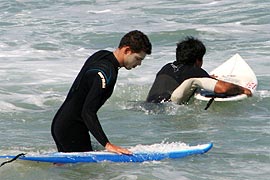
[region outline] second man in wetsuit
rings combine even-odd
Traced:
[[[196,89],[196,87],[200,87],[213,92],[222,94],[231,95],[245,94],[250,97],[252,94],[250,90],[246,88],[230,83],[215,79],[215,78],[210,76],[205,70],[201,68],[203,63],[203,57],[206,51],[204,44],[199,40],[191,36],[187,36],[184,40],[179,42],[176,49],[176,61],[167,64],[163,66],[159,72],[157,73],[156,78],[148,94],[147,98],[147,102],[157,103],[164,102],[172,101],[179,104],[187,103],[192,96]]]

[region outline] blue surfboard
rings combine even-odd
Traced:
[[[35,155],[25,155],[18,157],[19,160],[32,161],[40,162],[57,163],[65,164],[66,163],[87,163],[110,162],[134,162],[155,161],[159,161],[165,159],[175,159],[197,154],[203,154],[210,150],[213,146],[212,142],[207,144],[205,144],[194,146],[188,146],[177,149],[173,149],[170,151],[165,151],[159,150],[161,151],[145,152],[136,152],[131,155],[121,155],[104,151],[82,152],[78,153],[74,152],[70,153],[65,153],[57,152],[45,154]],[[0,158],[4,158],[9,159],[15,158],[17,156],[9,155],[0,156]]]

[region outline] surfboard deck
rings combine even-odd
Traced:
[[[220,80],[236,84],[246,88],[250,89],[252,93],[254,92],[258,85],[257,78],[255,74],[248,64],[246,62],[239,54],[236,54],[222,64],[220,65],[209,73],[210,75],[214,75],[218,80]],[[238,101],[247,98],[247,96],[243,94],[242,95],[232,96],[228,96],[220,94],[216,94],[212,92],[206,91],[202,89],[195,93],[194,98],[200,100],[204,101],[208,101],[213,97],[215,97],[214,101]]]
[[[122,162],[126,163],[133,162],[156,161],[159,161],[165,159],[175,159],[197,154],[203,154],[209,151],[213,147],[213,143],[204,144],[195,146],[188,146],[184,148],[176,149],[171,150],[173,151],[168,151],[162,152],[164,151],[142,152],[138,152],[131,155],[121,155],[113,153],[102,151],[85,152],[79,153],[74,152],[70,153],[64,153],[58,152],[46,154],[36,155],[25,155],[18,158],[19,160],[30,161],[40,162],[55,163],[65,164],[66,163],[87,163],[110,162]],[[0,157],[2,159],[11,159],[17,157],[12,155],[5,155]]]

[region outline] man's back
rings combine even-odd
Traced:
[[[171,95],[176,88],[183,82],[187,79],[197,77],[210,77],[208,73],[201,68],[190,65],[181,65],[181,64],[177,66],[172,63],[168,63],[159,71],[153,84],[150,90],[147,98],[147,102],[159,103],[162,102],[170,101],[170,99]]]

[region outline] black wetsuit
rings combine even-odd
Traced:
[[[91,151],[92,149],[89,130],[101,145],[105,146],[107,142],[109,142],[101,126],[97,116],[97,112],[99,109],[111,95],[112,93],[117,79],[119,64],[112,52],[103,50],[94,54],[88,58],[78,75],[73,84],[64,102],[56,114],[53,120],[51,131],[59,152],[76,152]]]
[[[177,66],[172,63],[168,63],[159,71],[153,84],[150,90],[146,101],[149,102],[157,103],[169,101],[172,93],[179,85],[187,79],[191,78],[202,77],[210,77],[210,75],[204,70],[202,68],[196,67],[192,65],[179,65]]]

